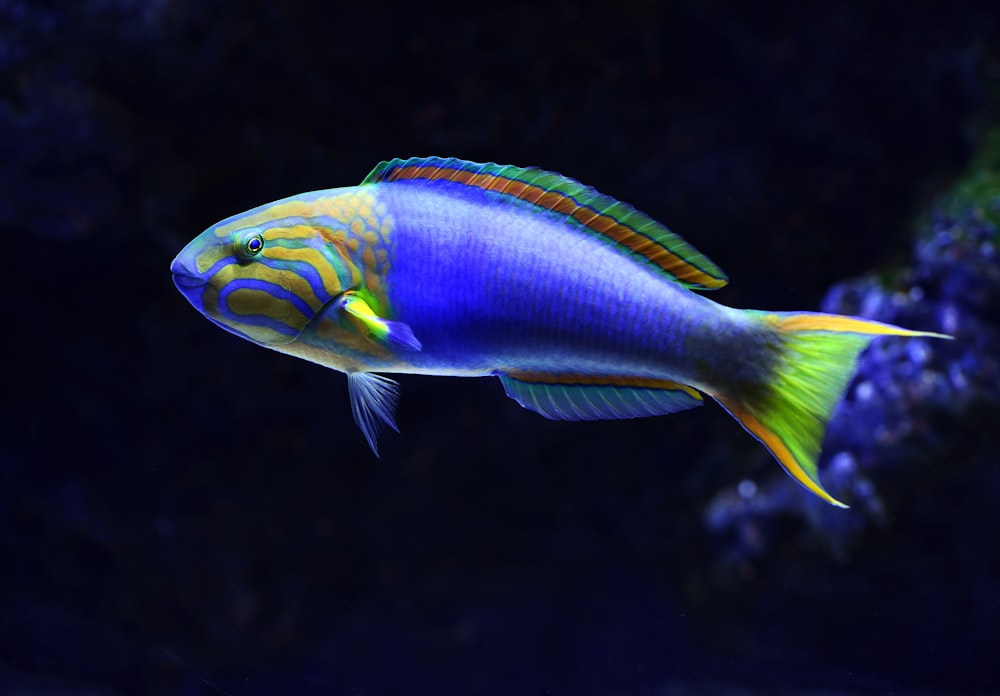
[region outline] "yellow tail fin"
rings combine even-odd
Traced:
[[[909,330],[886,324],[853,317],[815,313],[775,313],[751,312],[778,332],[781,353],[775,366],[762,389],[756,390],[753,402],[742,402],[720,394],[712,395],[752,435],[766,447],[788,474],[804,487],[830,504],[840,507],[848,507],[827,492],[818,478],[817,462],[827,425],[855,370],[858,356],[876,336],[952,338],[942,334]]]

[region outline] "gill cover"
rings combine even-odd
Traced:
[[[282,227],[247,227],[227,232],[222,224],[207,230],[194,240],[179,254],[172,267],[175,277],[187,275],[194,277],[177,281],[178,287],[199,311],[224,329],[264,346],[280,346],[294,341],[326,304],[351,284],[352,273],[350,261],[338,248],[315,229],[305,224]],[[205,284],[200,288],[195,287],[194,278],[200,279]]]

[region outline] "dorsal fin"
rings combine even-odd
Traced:
[[[691,288],[713,289],[725,286],[728,278],[716,265],[681,238],[653,219],[630,206],[560,174],[537,169],[490,163],[480,164],[453,158],[425,158],[397,159],[380,163],[361,184],[413,180],[442,180],[477,188],[510,202],[520,202],[559,216],[637,258],[647,262],[673,280]]]

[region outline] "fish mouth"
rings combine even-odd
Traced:
[[[171,264],[171,268],[172,278],[175,285],[182,293],[186,290],[191,290],[199,288],[206,285],[206,281],[189,271],[187,267],[181,262],[179,258],[175,258]]]
[[[182,296],[197,309],[204,314],[203,291],[208,284],[206,280],[190,272],[187,266],[177,257],[171,264],[171,270],[173,283]]]
[[[207,283],[200,278],[182,273],[175,273],[171,275],[175,285],[179,290],[183,291],[187,289],[196,289],[203,286]]]

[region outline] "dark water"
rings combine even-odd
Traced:
[[[467,6],[446,12],[422,5],[97,1],[62,3],[0,1],[0,200],[7,343],[0,431],[0,694],[1000,694],[1000,505],[999,238],[1000,157],[988,155],[1000,108],[1000,11],[991,3],[874,3],[816,9],[781,3],[534,3]],[[957,334],[954,343],[887,341],[873,347],[829,432],[822,475],[855,504],[847,513],[826,506],[797,488],[720,408],[621,423],[554,423],[518,408],[495,381],[404,378],[399,435],[388,436],[376,461],[352,421],[343,376],[254,347],[220,330],[194,313],[170,283],[169,260],[190,238],[224,216],[300,191],[357,183],[381,159],[432,154],[541,166],[566,173],[637,206],[673,227],[728,272],[732,284],[712,297],[738,307],[843,311]]]

